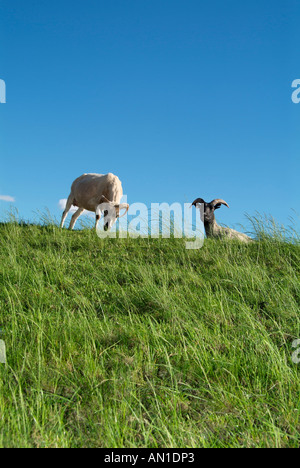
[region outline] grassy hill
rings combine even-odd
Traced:
[[[99,239],[93,230],[70,232],[50,226],[21,225],[12,222],[0,225],[0,327],[4,330],[8,364],[0,364],[0,447],[299,447],[300,365],[292,362],[292,342],[300,337],[299,304],[299,243],[291,244],[266,237],[250,245],[207,240],[201,250],[186,250],[183,239]]]

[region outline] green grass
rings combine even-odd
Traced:
[[[0,225],[0,327],[4,329],[8,364],[0,364],[0,447],[299,447],[300,365],[292,362],[292,342],[300,337],[299,306],[299,242],[290,243],[264,235],[251,245],[207,240],[201,250],[186,250],[183,239],[99,239],[92,229],[71,232],[61,230],[54,225],[42,226],[10,222]]]

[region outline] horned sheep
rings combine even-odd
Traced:
[[[209,203],[205,202],[202,198],[198,198],[190,205],[197,207],[198,204],[202,204],[202,208],[200,207],[201,218],[204,223],[205,233],[208,238],[219,238],[236,239],[246,243],[253,241],[250,237],[245,234],[229,228],[219,226],[215,218],[215,210],[220,208],[222,204],[229,208],[227,202],[221,199],[214,199]]]

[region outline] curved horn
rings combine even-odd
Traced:
[[[124,216],[125,216],[129,209],[129,204],[126,204],[124,203],[119,205],[119,210],[125,209],[125,211],[123,215],[121,216],[120,217],[120,218]]]
[[[198,198],[191,204],[190,208],[192,206],[196,206],[197,203],[201,203],[204,204],[205,202],[202,198]]]
[[[229,206],[226,201],[225,201],[221,199],[215,199],[211,201],[210,204],[213,204],[215,206],[217,204],[222,204],[228,207],[229,209]]]

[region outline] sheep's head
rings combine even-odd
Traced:
[[[203,222],[209,224],[213,222],[215,218],[214,214],[215,210],[220,208],[222,204],[228,207],[229,208],[228,204],[224,200],[220,199],[215,199],[213,200],[209,203],[205,202],[202,198],[197,198],[192,204],[191,206],[197,206],[197,204],[202,204],[203,206],[203,211],[199,211],[201,212],[201,218]]]
[[[110,201],[103,195],[102,195],[100,203],[97,208],[96,213],[97,219],[100,219],[100,211],[104,216],[104,230],[106,231],[110,230],[113,225],[119,217],[125,216],[129,209],[129,205],[124,203],[122,204],[118,204]],[[123,214],[121,214],[122,210],[125,210]]]

